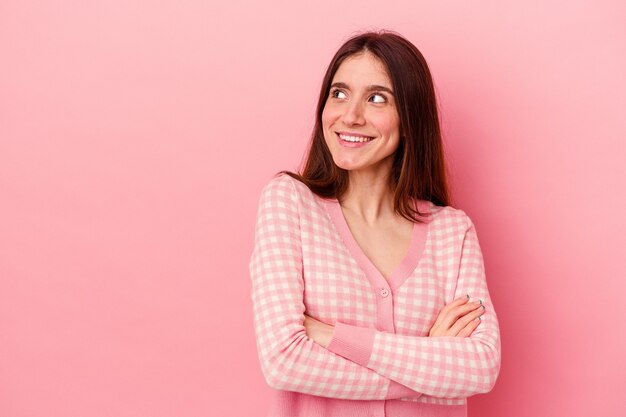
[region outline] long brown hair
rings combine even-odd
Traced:
[[[400,143],[394,155],[389,185],[394,193],[394,211],[413,222],[423,222],[417,216],[428,215],[413,209],[410,198],[427,200],[439,206],[449,206],[449,197],[437,105],[432,78],[426,61],[420,52],[413,44],[397,33],[388,29],[375,32],[369,31],[354,36],[346,41],[335,54],[326,71],[322,84],[316,111],[316,117],[304,168],[300,174],[284,170],[275,175],[286,174],[306,184],[311,191],[322,198],[339,198],[346,192],[349,180],[348,171],[338,167],[334,162],[324,139],[322,124],[322,115],[334,75],[341,64],[347,57],[367,51],[376,56],[385,66],[391,80],[400,120]]]

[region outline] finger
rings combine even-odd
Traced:
[[[453,326],[454,323],[461,317],[472,311],[478,309],[483,310],[481,302],[471,302],[454,308],[446,315],[442,321],[441,325],[447,329]]]
[[[462,337],[469,336],[480,322],[480,317],[483,313],[483,309],[477,309],[462,317],[449,328],[444,328],[443,326],[436,328],[432,328],[429,334],[429,337],[445,336]]]
[[[450,303],[443,307],[438,316],[435,322],[432,327],[438,327],[449,312],[452,309],[468,302],[470,298],[468,294],[458,298],[454,300]]]
[[[480,307],[458,318],[456,322],[452,325],[450,329],[455,336],[459,332],[471,322],[475,319],[480,317],[484,312],[484,308]]]
[[[480,323],[481,323],[481,321],[480,317],[477,317],[469,322],[458,334],[457,337],[469,337]]]

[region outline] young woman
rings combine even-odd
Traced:
[[[282,170],[264,186],[260,197],[250,269],[255,332],[261,369],[269,386],[275,389],[269,416],[395,416],[466,416],[466,397],[492,390],[500,370],[500,338],[497,317],[488,293],[481,250],[473,223],[463,210],[450,207],[436,100],[432,80],[425,58],[412,43],[393,31],[365,32],[346,41],[333,57],[322,83],[313,133],[304,168],[299,174]]]

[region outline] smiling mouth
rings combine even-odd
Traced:
[[[356,143],[363,142],[368,142],[374,139],[374,137],[362,136],[352,135],[340,133],[336,133],[339,137],[342,140],[348,142]]]

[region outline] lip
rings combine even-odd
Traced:
[[[363,134],[351,132],[339,131],[341,132],[334,132],[338,135],[342,135],[359,137],[368,138],[370,139],[376,137],[374,136],[368,136]]]

